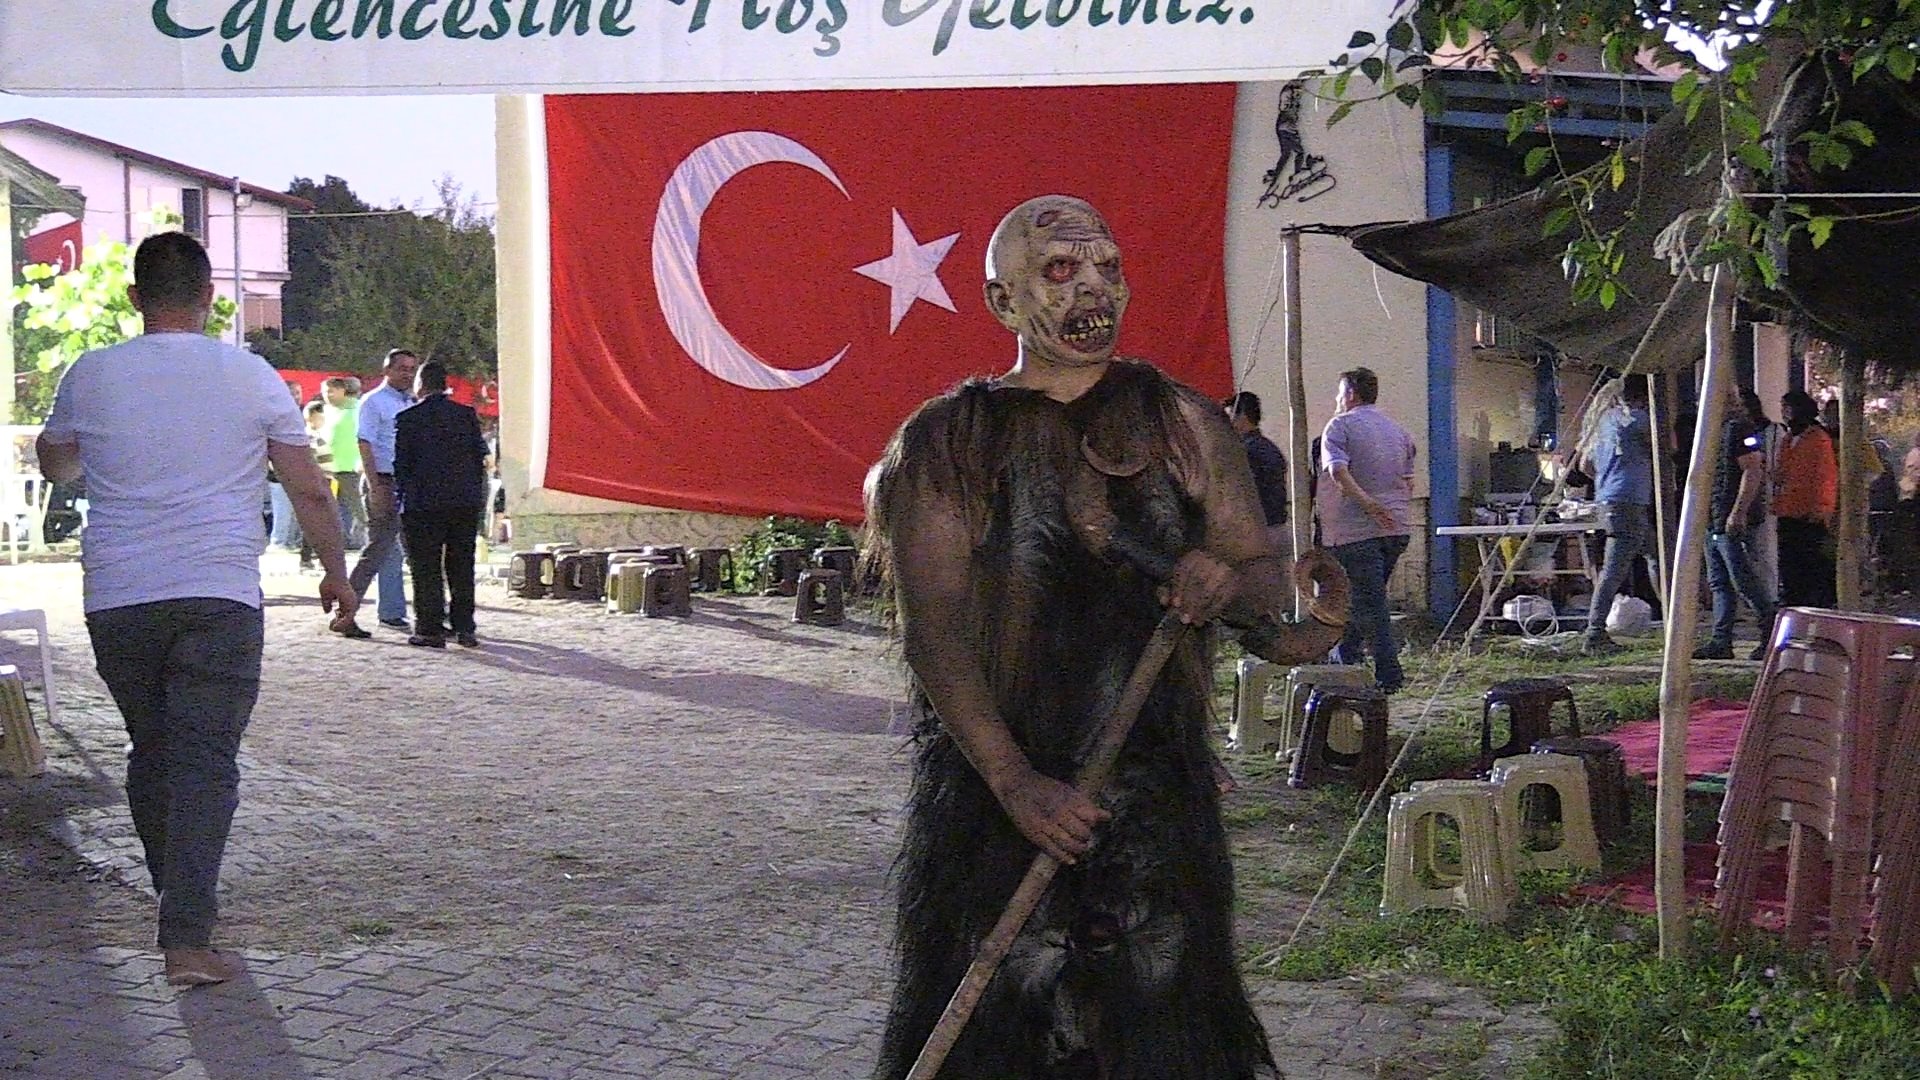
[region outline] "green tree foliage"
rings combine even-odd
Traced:
[[[329,241],[365,223],[355,218],[375,209],[355,194],[344,179],[329,174],[319,184],[307,177],[296,177],[286,192],[314,204],[311,212],[292,215],[288,221],[289,279],[282,290],[282,320],[286,334],[308,329],[320,320],[321,299],[332,276],[325,257]]]
[[[264,350],[279,367],[371,373],[387,349],[407,346],[423,358],[442,361],[455,374],[491,379],[497,370],[493,220],[449,177],[439,183],[439,205],[423,211],[394,210],[343,218],[316,218],[327,234],[318,258],[322,281],[306,324],[296,327],[290,318],[285,343]],[[358,201],[341,183],[334,197]]]
[[[142,333],[142,319],[126,293],[133,280],[133,247],[118,241],[103,241],[86,247],[79,269],[59,275],[51,265],[28,265],[20,272],[24,282],[11,295],[17,309],[17,363],[30,370],[15,404],[15,423],[38,423],[45,419],[61,376],[82,353],[123,342]],[[217,297],[206,333],[218,338],[231,327],[235,306],[229,298]],[[148,222],[155,232],[179,226],[178,215],[158,210]]]
[[[1920,0],[1508,0],[1402,0],[1384,33],[1370,27],[1357,33],[1325,74],[1328,95],[1340,101],[1330,120],[1337,123],[1362,101],[1392,98],[1437,116],[1448,107],[1445,87],[1421,76],[1435,66],[1487,69],[1517,83],[1531,70],[1566,62],[1572,49],[1597,49],[1606,71],[1635,71],[1643,58],[1685,70],[1672,88],[1673,101],[1692,122],[1716,124],[1727,160],[1737,164],[1749,186],[1772,173],[1773,155],[1753,91],[1764,61],[1777,50],[1828,49],[1849,65],[1856,81],[1878,71],[1910,83],[1920,62]],[[1598,230],[1586,216],[1599,185],[1622,186],[1629,172],[1622,147],[1601,168],[1570,174],[1550,145],[1529,152],[1527,170],[1554,180],[1566,207],[1548,221],[1549,235],[1568,234],[1568,268],[1577,299],[1613,303],[1618,266],[1617,231]],[[1825,243],[1836,221],[1790,204],[1780,216],[1733,196],[1714,209],[1692,249],[1698,265],[1729,263],[1746,282],[1773,287],[1779,274],[1767,248],[1785,232],[1804,229],[1816,247]],[[1814,169],[1846,168],[1859,148],[1873,145],[1877,134],[1856,121],[1829,121],[1827,128],[1802,135]],[[1552,104],[1534,100],[1517,106],[1507,119],[1510,142],[1550,128]]]

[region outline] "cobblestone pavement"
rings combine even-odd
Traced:
[[[906,766],[885,705],[898,692],[890,656],[876,633],[792,629],[770,601],[729,602],[668,633],[610,630],[611,617],[482,593],[484,654],[436,656],[313,633],[314,613],[291,601],[312,579],[270,578],[268,683],[243,760],[243,800],[225,870],[222,939],[241,946],[249,974],[228,985],[181,993],[165,986],[151,949],[152,899],[120,791],[122,731],[91,667],[71,567],[0,568],[10,601],[48,607],[58,654],[63,716],[47,737],[50,774],[28,782],[0,781],[0,1075],[80,1080],[350,1078],[840,1078],[869,1074],[887,985],[884,878]],[[1504,1075],[1515,1057],[1550,1031],[1535,1013],[1497,1011],[1469,992],[1439,982],[1253,983],[1287,1075],[1302,1080]],[[343,686],[379,696],[378,718],[338,707]],[[0,663],[28,654],[17,637],[0,643]],[[498,729],[537,723],[550,724],[497,742]]]

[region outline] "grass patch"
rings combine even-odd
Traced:
[[[1502,927],[1485,927],[1454,913],[1426,912],[1399,918],[1355,920],[1337,926],[1281,956],[1270,972],[1279,978],[1312,980],[1356,973],[1416,972],[1440,975],[1479,987],[1498,1005],[1540,1002],[1562,1034],[1517,1072],[1517,1080],[1563,1080],[1568,1077],[1601,1077],[1625,1080],[1696,1080],[1712,1077],[1794,1080],[1810,1077],[1898,1080],[1913,1077],[1920,1066],[1920,1010],[1869,994],[1853,1000],[1828,991],[1820,978],[1764,940],[1746,955],[1715,956],[1708,925],[1695,927],[1694,959],[1665,963],[1658,958],[1652,921],[1598,907],[1528,906]]]
[[[1254,975],[1297,980],[1424,974],[1474,986],[1497,1006],[1538,1003],[1561,1034],[1507,1074],[1513,1080],[1708,1080],[1712,1078],[1902,1080],[1920,1077],[1920,1000],[1894,1004],[1870,986],[1851,999],[1829,988],[1822,956],[1787,954],[1776,938],[1755,933],[1733,955],[1719,953],[1710,923],[1693,926],[1690,959],[1662,961],[1654,921],[1600,905],[1560,903],[1575,878],[1567,874],[1531,874],[1523,879],[1523,899],[1508,923],[1488,927],[1454,912],[1425,912],[1387,919],[1377,915],[1386,845],[1383,812],[1357,838],[1315,930],[1293,949],[1261,956],[1260,942],[1249,942]],[[1607,710],[1628,721],[1650,718],[1658,712],[1657,675],[1634,681],[1575,681],[1581,661],[1514,658],[1512,667],[1474,656],[1437,709],[1396,784],[1459,771],[1478,755],[1478,693],[1493,681],[1530,674],[1571,676],[1588,728]],[[1326,787],[1291,809],[1301,824],[1298,835],[1313,846],[1293,868],[1242,869],[1242,893],[1310,891],[1357,811],[1355,791]],[[1627,837],[1603,851],[1605,876],[1644,864],[1652,857],[1653,798],[1647,784],[1630,786],[1631,824]],[[1486,1052],[1485,1031],[1463,1025],[1458,1045],[1420,1047],[1428,1075],[1458,1075]],[[1751,695],[1754,671],[1708,671],[1696,679],[1693,696],[1741,700]],[[1687,798],[1687,839],[1708,839],[1716,833],[1717,799]]]
[[[1226,807],[1222,812],[1222,821],[1227,828],[1232,829],[1249,827],[1267,821],[1273,814],[1273,805],[1265,802],[1245,802]]]
[[[391,924],[382,919],[357,919],[348,923],[345,928],[347,934],[358,939],[378,939],[390,936],[396,931]]]

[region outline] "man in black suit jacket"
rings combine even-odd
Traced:
[[[475,411],[447,397],[447,371],[441,363],[427,362],[417,370],[415,395],[419,402],[398,415],[394,472],[408,559],[413,579],[416,621],[409,645],[445,648],[445,614],[460,645],[478,647],[474,614],[474,572],[476,540],[488,490],[486,460],[489,451]],[[451,595],[450,608],[445,607],[443,589]]]

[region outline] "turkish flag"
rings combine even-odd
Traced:
[[[546,99],[552,234],[552,402],[546,487],[631,503],[725,513],[860,521],[862,479],[894,430],[920,404],[971,376],[1003,373],[1015,357],[1015,339],[984,308],[985,247],[998,220],[1024,199],[1053,192],[1085,197],[1110,220],[1134,295],[1121,330],[1120,354],[1147,359],[1209,395],[1222,396],[1231,384],[1222,254],[1235,88],[1229,85],[1176,86],[761,94],[557,96]]]
[[[24,242],[25,264],[52,264],[58,273],[63,275],[77,269],[81,264],[84,245],[81,222],[76,220],[27,237]]]

